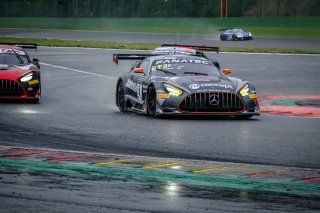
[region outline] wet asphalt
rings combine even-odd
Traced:
[[[0,102],[0,145],[27,147],[67,149],[72,150],[176,158],[270,165],[292,166],[308,168],[320,168],[319,158],[320,138],[318,132],[320,122],[318,118],[279,116],[264,113],[260,116],[246,121],[235,120],[230,118],[174,117],[156,119],[130,113],[123,114],[119,112],[114,103],[115,82],[118,76],[130,66],[131,62],[122,62],[117,66],[111,63],[113,53],[123,53],[128,51],[74,48],[52,48],[40,47],[38,52],[29,52],[32,56],[40,59],[42,69],[42,85],[43,97],[40,104],[33,104],[22,102]],[[103,181],[92,181],[60,176],[31,173],[27,174],[1,171],[0,180],[0,198],[3,212],[65,212],[68,208],[78,212],[255,212],[298,212],[303,211],[316,212],[319,207],[317,200],[272,196],[251,195],[243,191],[234,191],[199,188],[181,188],[179,194],[171,194],[178,188],[171,183],[167,186],[143,184],[133,182]],[[318,94],[320,89],[319,62],[319,55],[296,55],[220,53],[210,55],[218,60],[223,68],[230,68],[235,71],[230,75],[248,80],[257,87],[258,96],[288,94]],[[141,35],[130,35],[131,40],[125,35],[114,33],[105,34],[50,31],[47,36],[46,31],[16,31],[0,29],[0,35],[23,37],[42,37],[87,40],[100,40],[106,36],[108,40],[125,39],[129,42],[139,42]],[[319,49],[319,41],[310,39],[294,40],[290,44],[285,40],[268,38],[262,40],[264,47],[274,47],[312,49]],[[210,37],[203,39],[202,45],[248,45],[260,47],[259,37],[249,42],[224,43]],[[171,35],[159,35],[163,44],[171,41]],[[174,38],[180,42],[196,41],[192,38]]]
[[[42,99],[40,104],[10,103],[0,103],[0,130],[1,136],[0,141],[1,145],[44,147],[88,151],[98,151],[151,156],[253,163],[319,168],[320,137],[318,131],[320,120],[316,118],[275,116],[264,113],[259,117],[244,121],[229,118],[175,117],[168,117],[157,119],[131,113],[121,114],[115,105],[114,97],[116,78],[130,66],[131,62],[120,62],[119,67],[111,63],[112,53],[125,51],[94,49],[60,48],[49,48],[41,47],[38,52],[31,53],[39,58],[42,63]],[[281,94],[317,94],[320,88],[320,77],[317,73],[319,66],[319,55],[253,55],[252,54],[213,54],[222,66],[234,69],[233,76],[248,80],[256,86],[259,96]]]

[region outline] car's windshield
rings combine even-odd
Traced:
[[[182,58],[180,59],[165,59],[157,60],[153,61],[150,74],[152,75],[161,76],[188,76],[192,75],[203,76],[217,76],[221,75],[221,74],[217,68],[208,60],[202,59],[188,59]]]
[[[244,31],[241,29],[231,29],[226,31],[229,33],[240,33]]]
[[[11,53],[2,53],[4,54],[0,54],[0,64],[16,65],[20,65],[28,63],[27,57],[24,55],[19,55]]]
[[[196,50],[188,48],[171,47],[159,47],[161,48],[156,48],[153,52],[153,54],[168,54],[185,55],[196,55]]]

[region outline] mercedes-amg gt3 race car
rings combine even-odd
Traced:
[[[228,29],[221,33],[220,36],[220,40],[223,41],[235,41],[252,40],[253,38],[251,32],[246,32],[241,29],[234,28],[232,29]]]
[[[33,59],[31,62],[29,55],[24,49],[28,48],[33,49],[37,49],[37,44],[0,44],[0,99],[22,99],[29,100],[33,102],[39,102],[41,95],[40,67],[38,59]]]
[[[222,74],[210,60],[202,57],[182,55],[161,55],[157,56],[145,54],[113,54],[113,61],[117,64],[119,60],[139,60],[132,69],[120,76],[117,82],[116,91],[116,104],[121,112],[132,111],[143,113],[155,117],[159,115],[173,114],[184,115],[223,115],[234,116],[245,119],[255,115],[260,115],[259,105],[257,101],[256,89],[249,83],[236,78],[226,76],[232,71],[229,69],[224,69]]]
[[[188,45],[168,44],[162,44],[161,47],[159,47],[153,50],[152,53],[158,55],[166,55],[164,54],[171,55],[190,55],[202,57],[209,59],[209,58],[205,53],[204,55],[204,51],[211,52],[215,52],[219,53],[219,47],[200,46]],[[211,59],[210,59],[215,66],[219,69],[220,69],[220,65],[218,61],[213,58]]]

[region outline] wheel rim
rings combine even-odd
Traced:
[[[150,89],[148,96],[148,111],[150,115],[155,115],[156,113],[156,97],[154,88],[153,87],[151,88]]]
[[[118,95],[117,93],[118,100],[117,98],[119,108],[122,112],[124,109],[124,95],[123,86],[122,82],[120,84],[119,82],[118,90]]]

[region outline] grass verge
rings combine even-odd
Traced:
[[[219,29],[224,28],[239,27],[252,32],[254,36],[272,36],[295,37],[320,38],[320,16],[314,16],[312,17],[244,17],[218,18],[62,18],[28,17],[0,17],[0,27],[3,28],[52,29],[75,30],[115,31],[126,32],[168,33],[187,34],[215,34],[219,33]]]
[[[151,50],[155,48],[160,46],[162,44],[148,43],[136,43],[114,42],[92,41],[78,41],[70,40],[50,39],[28,38],[0,37],[0,43],[35,43],[39,46],[58,47],[76,47],[99,48],[118,49],[147,50]],[[227,47],[221,47],[219,52],[240,52],[263,53],[278,53],[301,54],[320,54],[320,50],[311,50],[289,49],[267,48],[249,48]]]

